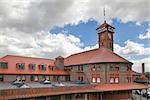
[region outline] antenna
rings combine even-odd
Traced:
[[[105,7],[103,8],[104,18],[104,22],[106,22],[106,16],[105,11]]]

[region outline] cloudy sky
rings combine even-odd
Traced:
[[[105,6],[106,12],[106,16],[107,22],[111,24],[116,27],[115,34],[115,45],[115,52],[129,60],[135,64],[133,66],[134,70],[140,71],[141,63],[144,62],[146,63],[146,70],[150,72],[150,9],[150,0],[0,0],[0,57],[10,54],[38,57],[50,58],[54,58],[60,55],[65,57],[73,53],[91,49],[98,47],[97,43],[98,39],[97,38],[96,27],[102,23],[104,19],[103,14],[103,9]]]

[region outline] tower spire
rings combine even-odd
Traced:
[[[104,22],[106,22],[106,13],[105,15],[106,11],[105,13],[105,6],[103,9],[104,18]]]
[[[113,39],[114,29],[116,29],[112,26],[108,24],[107,25],[106,19],[106,15],[105,6],[103,9],[104,21],[104,23],[103,23],[97,28],[96,29],[98,33],[98,40],[99,48],[104,47],[109,49],[113,51]]]

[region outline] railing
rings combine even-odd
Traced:
[[[80,93],[91,90],[92,89],[91,87],[93,86],[67,86],[69,87],[65,86],[61,86],[63,87],[59,87],[43,88],[28,88],[12,89],[4,90],[0,90],[0,100],[9,99],[25,98],[30,97],[46,96],[55,95],[63,94],[76,93]]]

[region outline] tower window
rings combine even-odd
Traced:
[[[102,41],[101,45],[104,46],[104,43]]]
[[[109,48],[112,48],[112,44],[113,43],[109,42]]]

